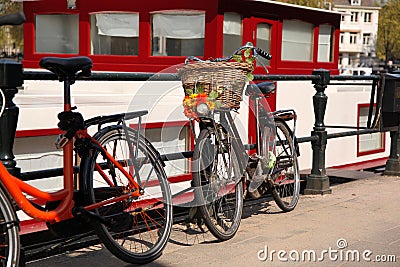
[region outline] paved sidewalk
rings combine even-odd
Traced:
[[[185,225],[175,225],[173,231],[170,242],[160,258],[147,266],[253,266],[286,266],[290,264],[298,266],[358,266],[362,265],[373,266],[400,266],[400,177],[376,176],[333,186],[333,194],[321,196],[301,196],[299,203],[295,210],[289,213],[280,213],[272,200],[263,202],[258,205],[245,208],[245,213],[239,230],[235,237],[228,241],[219,243],[208,233],[184,233]],[[55,266],[59,267],[70,266],[130,266],[114,257],[100,245],[27,264],[28,267],[45,266]],[[280,257],[289,260],[285,262],[278,259],[280,249]],[[390,261],[384,263],[376,261],[379,259]],[[315,261],[312,260],[315,251]],[[293,261],[297,256],[299,261]],[[304,254],[305,261],[301,260]]]

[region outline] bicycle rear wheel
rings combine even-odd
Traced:
[[[209,128],[201,131],[194,151],[193,160],[193,185],[195,188],[195,197],[199,204],[199,209],[205,224],[211,233],[221,241],[230,239],[234,236],[239,227],[241,219],[243,207],[243,179],[239,176],[239,181],[235,183],[233,176],[233,168],[234,164],[238,164],[238,159],[228,139],[228,135],[221,125],[217,125],[218,130]]]
[[[1,187],[0,189],[0,266],[5,266],[9,267],[18,266],[20,253],[20,245],[19,232],[18,221],[14,209],[5,193]]]
[[[290,132],[286,124],[283,121],[275,120],[276,130],[275,136],[276,140],[275,153],[276,159],[275,166],[271,175],[271,179],[272,183],[269,183],[271,187],[273,197],[279,208],[286,212],[293,210],[296,206],[299,198],[300,186],[300,178],[298,164],[297,154],[293,144],[293,140]]]
[[[125,132],[121,126],[111,126],[104,129],[95,137],[102,146],[106,150],[118,161],[124,165],[125,170],[129,172],[142,187],[144,194],[137,198],[131,198],[98,208],[96,212],[103,220],[94,220],[94,227],[97,234],[106,247],[117,257],[129,263],[140,264],[151,262],[160,256],[168,241],[173,223],[171,193],[165,172],[158,154],[147,139],[141,136],[137,141],[137,131],[130,129]],[[89,176],[90,191],[89,198],[91,203],[97,203],[103,200],[120,196],[132,191],[131,186],[127,179],[114,164],[101,155],[100,151],[96,150],[90,160],[89,168],[86,172]],[[95,164],[99,164],[103,168],[100,172],[95,170]],[[134,158],[130,155],[137,149],[138,155]]]

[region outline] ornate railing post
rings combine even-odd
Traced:
[[[19,113],[19,109],[12,100],[18,91],[17,87],[22,86],[23,82],[23,76],[22,65],[20,62],[4,59],[0,61],[0,88],[4,94],[5,98],[5,107],[3,115],[0,118],[0,159],[5,167],[14,175],[19,176],[20,172],[20,168],[16,167],[16,162],[14,159],[13,148]],[[3,104],[0,100],[0,106]]]
[[[392,131],[390,132],[391,142],[390,154],[388,159],[386,163],[386,167],[384,173],[386,175],[400,176],[400,154],[399,156],[400,150],[400,138],[399,133],[400,129],[397,131]]]
[[[398,129],[391,129],[390,134],[391,141],[390,154],[388,159],[386,163],[384,174],[387,175],[400,176],[400,132],[400,110],[399,103],[400,95],[399,97],[400,79],[400,72],[394,72],[383,75],[384,82],[382,83],[386,86],[383,89],[382,109],[382,113],[381,124],[384,131],[386,127],[394,128],[396,125]]]
[[[322,194],[331,193],[329,178],[326,174],[325,163],[325,155],[327,140],[327,132],[324,123],[324,119],[326,108],[328,98],[324,92],[330,80],[330,73],[328,70],[320,69],[312,72],[313,75],[319,75],[321,79],[312,81],[317,92],[313,97],[313,102],[315,119],[315,123],[311,135],[319,138],[311,142],[313,154],[311,174],[307,178],[307,185],[304,194]]]

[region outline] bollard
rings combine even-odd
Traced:
[[[313,102],[315,119],[315,123],[311,135],[319,138],[311,142],[313,154],[311,174],[307,176],[307,183],[305,191],[304,189],[304,194],[324,194],[331,193],[329,178],[326,174],[325,161],[325,155],[327,140],[327,132],[324,123],[324,119],[326,108],[328,98],[324,92],[330,80],[330,73],[328,70],[320,69],[312,72],[312,75],[319,75],[321,79],[312,81],[317,92],[313,97]]]
[[[392,128],[397,126],[396,130],[391,129],[390,133],[391,141],[390,155],[386,163],[386,167],[384,173],[385,175],[400,176],[400,139],[399,135],[400,127],[400,96],[399,92],[400,88],[400,73],[393,73],[389,74],[384,74],[384,83],[382,105],[382,121],[381,126],[384,131],[386,127],[387,128]]]
[[[20,62],[4,59],[0,61],[0,88],[4,94],[5,98],[5,107],[4,112],[0,119],[0,159],[9,172],[15,176],[19,176],[20,172],[20,168],[16,167],[16,162],[14,159],[13,148],[19,113],[19,109],[12,100],[18,91],[17,87],[22,86],[23,82],[23,74],[22,65]]]
[[[397,131],[392,131],[390,132],[391,142],[390,154],[388,159],[386,163],[385,172],[384,170],[384,175],[399,176],[400,176],[400,154],[399,156],[400,150],[400,143],[399,130]]]

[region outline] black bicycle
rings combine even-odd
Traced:
[[[201,215],[207,227],[214,236],[220,240],[226,240],[232,238],[237,231],[240,224],[243,206],[243,200],[246,192],[254,198],[259,197],[267,191],[271,192],[276,203],[284,211],[293,210],[298,202],[300,186],[300,180],[298,162],[298,148],[295,137],[296,119],[296,114],[294,110],[282,110],[271,112],[268,107],[267,99],[275,89],[274,82],[265,82],[257,84],[248,83],[251,79],[254,59],[260,58],[271,59],[271,55],[249,43],[235,51],[231,57],[204,61],[194,57],[187,58],[185,66],[178,71],[186,94],[183,104],[186,116],[190,118],[192,130],[196,137],[192,168],[193,176],[192,184]],[[245,92],[253,104],[249,107],[255,118],[256,138],[255,153],[249,156],[241,140],[238,129],[235,124],[237,111],[240,107],[244,88]],[[288,121],[293,122],[290,128]]]

